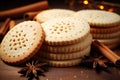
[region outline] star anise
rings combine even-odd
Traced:
[[[19,71],[17,72],[22,74],[22,76],[28,77],[28,80],[32,79],[31,80],[34,78],[38,80],[40,78],[38,76],[40,75],[45,76],[43,73],[48,70],[44,67],[48,64],[46,63],[39,63],[37,60],[36,62],[34,61],[30,62],[32,63],[28,62],[30,63],[26,63],[26,67],[23,68]]]
[[[107,68],[106,62],[107,64],[108,60],[106,59],[102,57],[104,56],[94,57],[88,56],[90,57],[88,57],[84,59],[83,60],[81,64],[85,65],[89,67],[92,67],[94,69],[99,68],[97,67]]]

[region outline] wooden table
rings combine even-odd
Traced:
[[[46,76],[45,77],[43,76],[38,77],[41,79],[39,80],[120,80],[120,71],[119,69],[114,67],[110,67],[108,68],[109,70],[108,72],[104,71],[102,71],[98,73],[93,69],[86,68],[81,66],[73,66],[75,67],[61,68],[56,68],[50,67],[48,72],[45,73]],[[28,79],[24,77],[20,77],[20,74],[17,72],[21,69],[20,67],[16,67],[8,65],[4,63],[0,60],[0,80],[26,80]]]

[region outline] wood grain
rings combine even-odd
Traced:
[[[48,72],[45,73],[46,76],[45,77],[41,76],[40,77],[39,76],[40,80],[119,80],[120,78],[120,70],[117,68],[113,67],[109,67],[109,72],[101,71],[103,72],[97,73],[95,70],[87,68],[80,66],[73,66],[75,67],[61,68],[56,68],[50,67]],[[24,77],[20,77],[20,74],[18,72],[21,68],[22,67],[17,67],[8,65],[4,63],[0,60],[0,80],[26,80],[28,79]]]

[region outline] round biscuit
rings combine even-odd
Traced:
[[[76,52],[70,53],[65,54],[67,53],[53,53],[42,51],[40,51],[40,55],[44,58],[52,60],[65,60],[72,59],[81,58],[85,56],[89,56],[91,47],[89,45],[86,49]]]
[[[10,64],[17,65],[25,62],[34,56],[41,46],[44,40],[45,34],[44,36],[44,32],[41,26],[38,22],[32,21],[26,21],[22,22],[18,24],[7,33],[2,41],[0,45],[0,56],[3,61]]]
[[[58,60],[53,60],[43,59],[40,61],[48,63],[49,66],[56,67],[68,67],[78,65],[81,63],[82,59],[83,58],[77,58],[79,59],[66,60],[62,60],[58,61],[60,60],[56,61]]]
[[[120,43],[120,38],[118,37],[119,38],[106,39],[97,39],[98,41],[104,44],[110,48],[110,49],[114,49],[120,45],[119,41]]]
[[[116,37],[118,38],[105,39],[96,39],[100,41],[99,42],[103,43],[107,45],[116,44],[118,44],[120,40],[120,37]]]
[[[100,34],[91,33],[93,37],[93,39],[107,39],[116,38],[120,36],[120,31],[119,31],[112,33]]]
[[[67,53],[74,52],[82,50],[91,45],[92,41],[92,36],[90,33],[84,40],[78,43],[73,44],[69,45],[53,46],[46,45],[42,45],[41,49],[44,51],[46,51],[56,53]]]
[[[39,22],[42,23],[50,19],[56,18],[59,17],[68,17],[74,14],[75,12],[73,10],[63,9],[47,9],[49,10],[45,10],[37,14],[34,19]]]
[[[116,26],[112,27],[103,27],[105,28],[98,27],[100,28],[96,27],[91,27],[90,30],[91,33],[98,33],[102,34],[103,32],[103,34],[108,33],[113,33],[119,31],[120,31],[120,26]]]
[[[77,12],[74,14],[74,17],[79,17],[85,19],[87,21],[89,21],[87,22],[91,25],[89,26],[103,27],[107,27],[116,26],[120,24],[120,15],[116,13],[102,10],[81,10]]]
[[[42,23],[42,27],[43,27],[45,34],[46,38],[45,36],[45,44],[50,45],[64,45],[73,44],[81,41],[87,37],[90,32],[90,28],[89,24],[85,21],[81,19],[79,19],[72,17],[66,17],[62,18],[56,18],[51,20],[45,21],[47,22]]]

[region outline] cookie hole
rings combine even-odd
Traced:
[[[48,30],[53,30],[51,28]]]
[[[12,35],[12,37],[15,37],[15,35]]]
[[[25,52],[22,53],[25,54]]]
[[[32,30],[35,31],[35,28]]]
[[[11,39],[8,41],[11,42],[13,40]]]
[[[22,43],[25,43],[25,40],[23,40]]]
[[[37,33],[34,33],[35,36]]]
[[[79,31],[80,34],[82,31]]]
[[[20,41],[20,38],[16,39],[19,41]]]
[[[28,39],[25,40],[28,41]]]
[[[5,49],[2,50],[5,52]]]
[[[32,39],[35,40],[35,38]]]
[[[22,48],[22,46],[19,46],[19,48]]]
[[[60,34],[60,32],[57,32],[57,34]]]
[[[11,42],[9,45],[10,46],[12,46]]]
[[[54,34],[54,32],[51,32],[51,34]]]
[[[17,50],[17,48],[14,48],[14,50]]]
[[[15,32],[18,33],[18,31]]]
[[[25,37],[26,35],[27,34],[22,35]]]
[[[63,28],[63,26],[60,26],[60,28]]]
[[[63,29],[60,29],[60,31],[63,31]]]
[[[13,56],[14,58],[16,57],[14,56]]]
[[[84,28],[81,30],[84,31]]]
[[[23,44],[24,47],[26,47],[26,44]]]
[[[14,49],[12,48],[11,46],[10,50]]]
[[[33,45],[33,43],[30,44]]]
[[[18,35],[15,36],[18,37]]]
[[[21,42],[19,42],[19,45],[21,45]]]
[[[68,29],[71,30],[71,28]]]
[[[21,40],[24,40],[24,38],[21,38]]]
[[[7,55],[7,53],[4,54]]]
[[[31,24],[30,27],[33,27]]]
[[[7,57],[12,57],[10,55]]]
[[[13,39],[13,42],[15,42],[15,39]]]
[[[19,36],[21,36],[21,33],[19,33]]]
[[[56,27],[54,30],[55,31],[57,31]]]
[[[23,30],[20,31],[23,32]]]
[[[17,43],[14,43],[13,46],[17,45]]]
[[[65,30],[66,33],[69,31]]]

